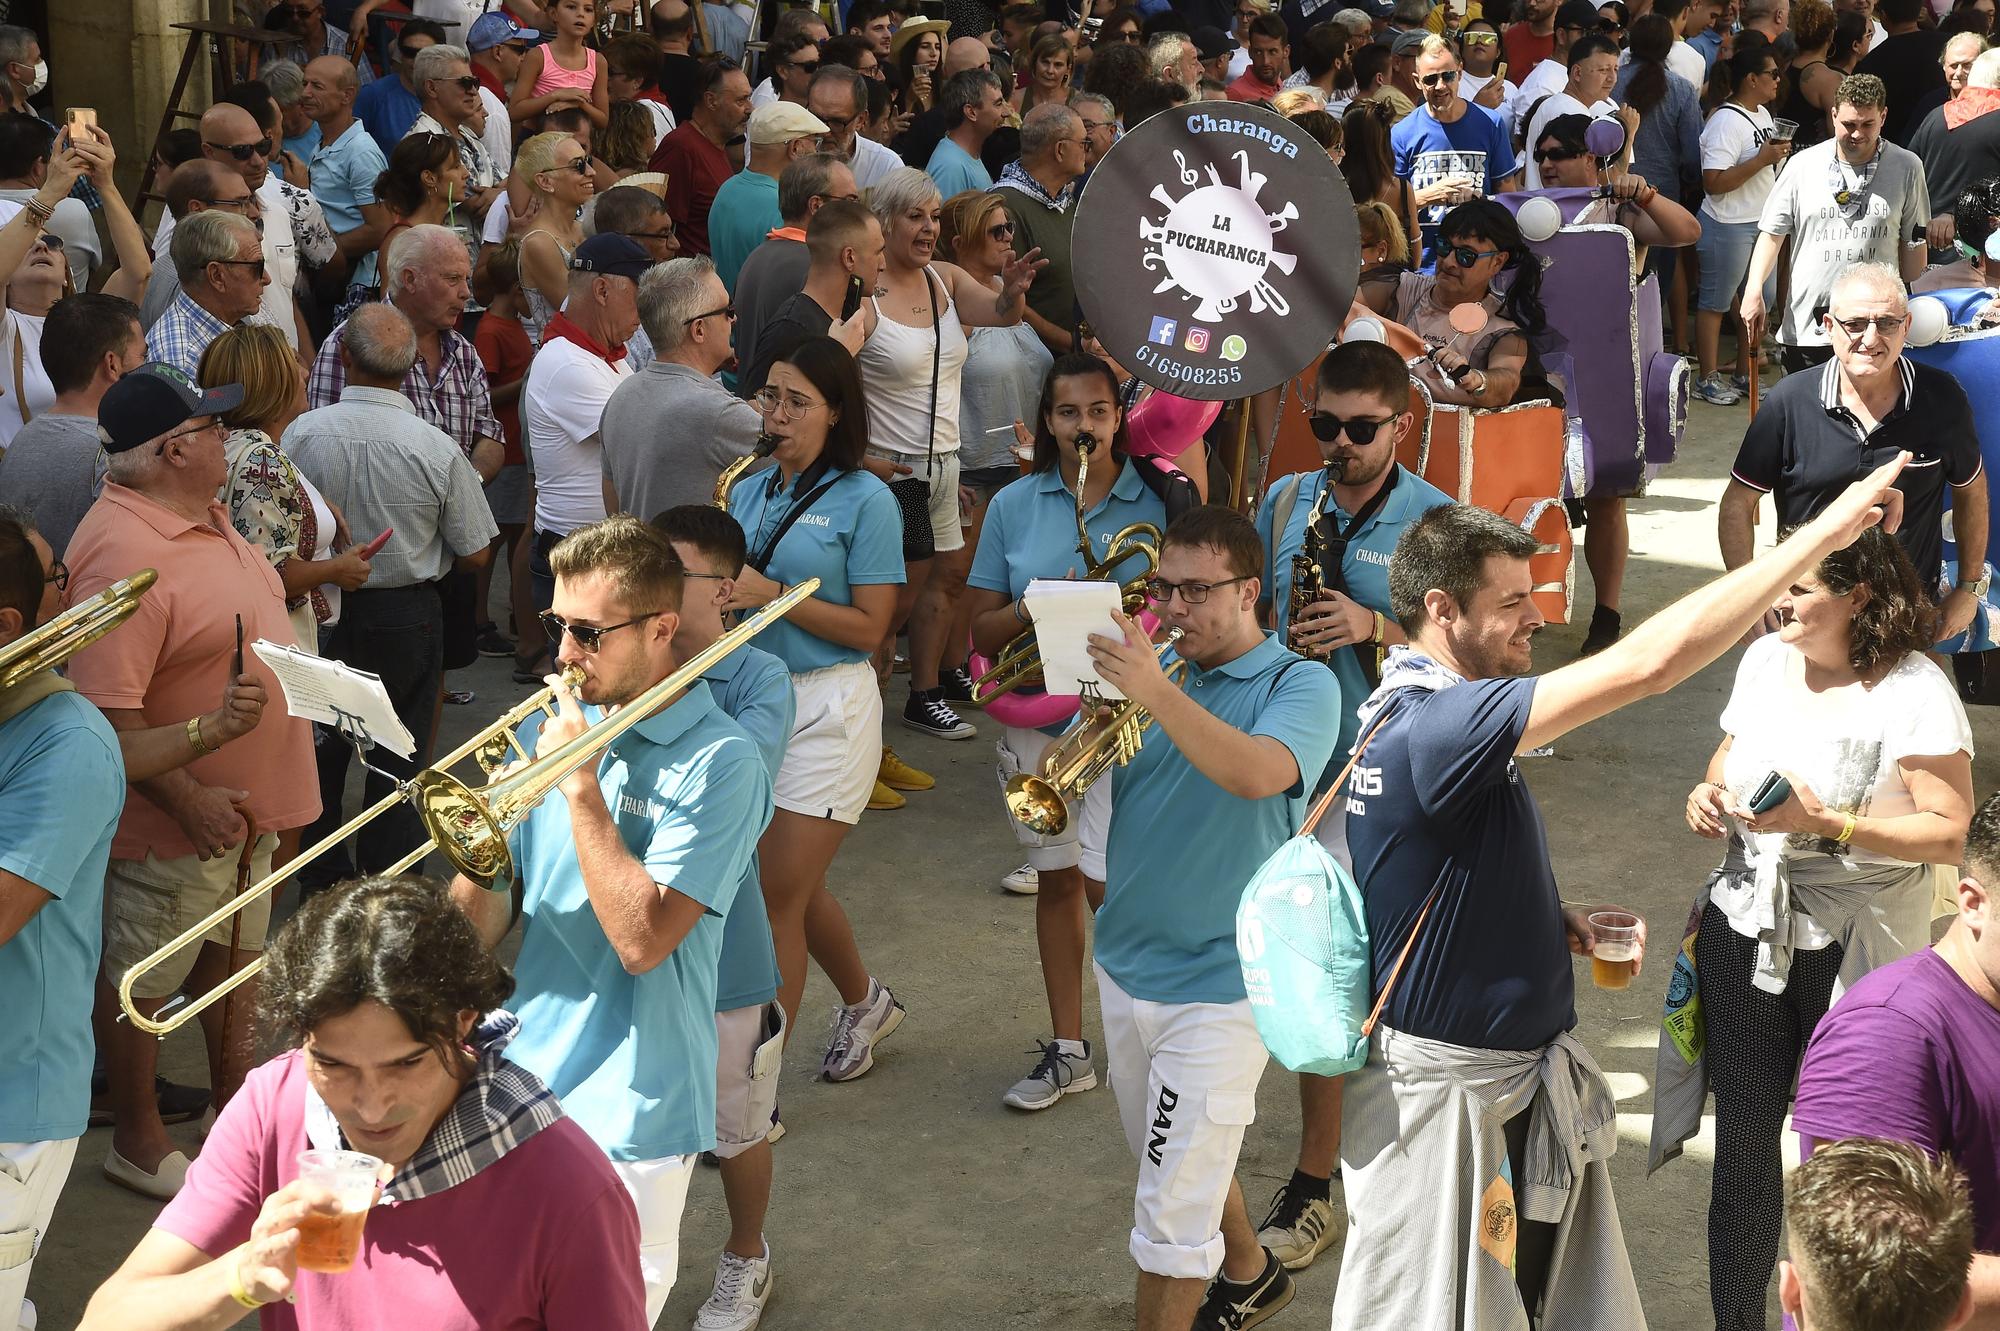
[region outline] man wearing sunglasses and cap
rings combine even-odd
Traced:
[[[248,864],[252,882],[267,876],[280,835],[304,827],[319,811],[309,726],[266,702],[280,695],[271,671],[246,646],[239,674],[230,672],[239,641],[297,646],[280,580],[262,550],[242,539],[215,498],[229,471],[220,416],[240,405],[244,390],[236,384],[204,391],[182,370],[155,361],[124,375],[105,392],[96,414],[107,465],[106,484],[67,545],[68,604],[76,605],[143,567],[159,576],[132,618],[70,659],[69,679],[118,731],[130,790],[112,846],[105,895],[103,963],[97,1001],[115,1123],[103,1169],[110,1181],[159,1201],[176,1195],[190,1162],[167,1136],[154,1100],[158,1040],[128,1023],[113,1021],[117,1006],[112,988],[131,968],[233,893],[245,837],[255,828]],[[269,911],[267,899],[245,909],[235,939],[226,923],[142,977],[132,990],[137,1007],[152,1014],[178,989],[205,992],[230,969],[230,950],[261,952]],[[220,1103],[247,1068],[254,980],[226,1014],[226,1027],[204,1023],[212,1080]]]

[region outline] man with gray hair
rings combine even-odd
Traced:
[[[479,82],[471,69],[469,56],[462,46],[436,45],[420,50],[412,64],[412,75],[422,110],[405,135],[442,133],[454,137],[461,162],[468,172],[467,193],[462,201],[475,216],[483,217],[501,191],[502,173],[482,139],[483,122]]]
[[[1343,8],[1332,15],[1329,22],[1347,32],[1350,56],[1372,41],[1374,30],[1373,21],[1369,13],[1357,8]]]
[[[169,255],[182,288],[147,334],[148,359],[174,366],[192,379],[207,347],[222,332],[241,323],[259,310],[269,280],[258,230],[248,218],[231,212],[212,209],[191,214],[175,228]]]
[[[203,157],[237,173],[259,198],[264,218],[259,228],[262,254],[271,281],[261,289],[259,321],[278,328],[295,351],[311,341],[295,299],[303,255],[293,225],[291,207],[278,176],[268,168],[278,146],[253,114],[235,103],[219,102],[203,113],[199,123]]]
[[[616,386],[602,412],[601,433],[604,502],[607,513],[627,512],[646,521],[677,505],[711,503],[718,474],[726,465],[752,452],[763,425],[758,410],[723,387],[714,376],[732,357],[733,320],[714,312],[728,309],[731,301],[712,260],[689,256],[654,266],[638,281],[638,316],[654,346],[654,359]]]
[[[1084,135],[1085,178],[1117,140],[1119,129],[1117,108],[1110,98],[1100,93],[1078,91],[1069,96],[1068,106],[1080,119]]]
[[[1033,108],[1022,122],[1020,159],[1004,169],[997,189],[1014,229],[1011,249],[1022,255],[1038,247],[1046,264],[1029,289],[1025,319],[1055,355],[1073,350],[1077,313],[1071,264],[1073,184],[1085,173],[1089,141],[1080,114],[1066,106],[1046,103]]]
[[[807,109],[829,127],[822,139],[821,150],[848,162],[858,185],[864,191],[904,164],[893,150],[856,131],[868,114],[867,80],[853,69],[842,65],[824,65],[817,71],[807,93]]]
[[[1903,519],[1896,533],[1926,590],[1938,588],[1943,569],[1942,536],[1947,485],[1960,570],[1955,589],[1943,599],[1938,639],[1954,636],[1969,624],[1987,587],[1988,502],[1978,437],[1966,393],[1949,372],[1909,361],[1902,355],[1909,326],[1908,306],[1899,274],[1881,263],[1859,263],[1846,268],[1831,283],[1821,324],[1833,352],[1825,366],[1786,375],[1767,395],[1744,437],[1717,513],[1721,553],[1730,570],[1751,561],[1757,510],[1764,494],[1773,497],[1780,532],[1812,519],[1851,482],[1907,449],[1912,459],[1896,483],[1904,496]]]
[[[1930,110],[1909,138],[1909,147],[1922,161],[1933,206],[1927,241],[1933,250],[1951,250],[1957,235],[1952,210],[1958,197],[1973,183],[2000,175],[2000,114],[2000,98],[1982,93],[1971,98],[1954,98]],[[1972,59],[1962,81],[1965,89],[2000,89],[2000,50],[1983,50]],[[1965,42],[1984,42],[1974,34],[1957,34],[1946,46],[1946,68],[1950,75],[1954,50]],[[1946,115],[1946,106],[1953,108],[1949,120]]]
[[[400,390],[419,360],[419,331],[395,305],[372,302],[359,307],[343,326],[338,352],[345,366],[345,384],[337,401],[300,415],[283,436],[282,449],[363,541],[386,531],[389,539],[372,557],[368,584],[344,594],[341,617],[326,642],[326,656],[379,676],[417,749],[408,760],[378,745],[364,784],[371,804],[391,793],[391,778],[403,779],[428,765],[443,674],[444,610],[438,583],[455,570],[472,571],[487,561],[497,531],[477,475],[456,441],[421,418],[414,403]],[[426,836],[406,802],[357,833],[354,869],[363,874],[380,872]],[[317,747],[322,816],[307,835],[314,841],[339,826],[351,745],[331,740]]]
[[[301,105],[304,88],[303,68],[296,62],[286,58],[262,64],[258,73],[279,109],[282,153],[291,155],[286,161],[286,174],[301,188],[309,188],[309,173],[302,170],[294,174],[292,163],[296,162],[303,168],[320,142],[319,129]]]
[[[806,226],[824,204],[837,200],[859,200],[860,192],[850,166],[830,153],[816,153],[792,162],[779,177],[778,194],[781,224],[770,231],[744,262],[733,290],[737,316],[733,339],[739,360],[746,363],[756,347],[763,328],[789,298],[803,289],[810,261],[806,243]],[[724,381],[734,389],[738,377],[725,370]]]
[[[937,102],[949,127],[932,153],[924,169],[945,199],[967,189],[988,190],[994,182],[981,157],[986,142],[1003,124],[1008,108],[999,79],[987,69],[970,69],[954,75],[943,83]]]
[[[1147,48],[1148,73],[1157,81],[1176,83],[1187,90],[1192,97],[1198,90],[1202,75],[1199,50],[1187,33],[1169,31],[1157,33],[1151,38]]]

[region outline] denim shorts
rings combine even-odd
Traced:
[[[1701,271],[1696,308],[1705,311],[1725,311],[1733,309],[1746,279],[1753,250],[1759,234],[1757,222],[1723,223],[1705,214],[1700,217],[1701,235],[1697,245]],[[1765,284],[1764,293],[1767,308],[1775,298],[1776,269]]]

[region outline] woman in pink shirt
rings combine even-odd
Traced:
[[[82,1326],[89,1331],[220,1331],[257,1308],[265,1331],[374,1331],[388,1326],[444,1331],[644,1331],[637,1213],[601,1150],[567,1117],[544,1083],[503,1056],[519,1022],[498,1006],[513,992],[513,977],[488,954],[467,918],[433,883],[365,878],[312,899],[271,943],[260,996],[261,1022],[301,1045],[258,1068],[222,1114],[182,1188],[124,1264],[93,1296]],[[335,1274],[299,1269],[300,1224],[308,1215],[339,1212],[333,1193],[298,1179],[298,1155],[307,1149],[360,1151],[386,1162],[352,1267]]]

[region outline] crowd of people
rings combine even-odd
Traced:
[[[103,1175],[165,1208],[84,1314],[85,1328],[299,1327],[652,1327],[668,1301],[696,1161],[718,1164],[729,1224],[698,1331],[755,1331],[769,1302],[778,1075],[814,963],[836,991],[818,1075],[862,1079],[909,1012],[827,883],[860,818],[942,798],[883,732],[995,742],[1003,785],[1128,719],[991,683],[1032,638],[1031,583],[1078,576],[1126,585],[1117,631],[1089,639],[1096,671],[1151,720],[1132,761],[1012,827],[1026,860],[1002,886],[1031,897],[1048,1024],[1003,1104],[1036,1113],[1109,1081],[1136,1170],[1131,1248],[1140,1331],[1239,1331],[1279,1314],[1299,1272],[1342,1243],[1334,1327],[1629,1328],[1646,1324],[1608,1175],[1617,1106],[1576,1025],[1571,961],[1609,936],[1558,889],[1539,811],[1514,761],[1747,645],[1685,822],[1723,848],[1663,966],[1701,996],[1692,1042],[1669,997],[1652,1142],[1655,1168],[1716,1113],[1706,1269],[1717,1331],[1762,1329],[1771,1288],[1798,1328],[2000,1328],[2000,798],[1977,800],[1971,726],[1934,648],[1988,612],[1988,493],[1971,399],[1950,374],[1907,358],[1911,291],[1989,286],[2000,201],[2000,65],[1991,0],[1389,0],[919,8],[891,0],[810,9],[686,0],[238,0],[264,39],[229,46],[238,81],[150,148],[158,221],[134,216],[113,173],[144,149],[48,107],[49,58],[34,30],[0,27],[0,665],[63,611],[122,596],[124,622],[0,683],[0,1247],[0,1328],[36,1327],[28,1276],[87,1125],[110,1126]],[[1335,344],[1304,395],[1321,465],[1249,494],[1090,331],[1071,255],[1079,199],[1099,161],[1146,118],[1207,99],[1265,106],[1323,147],[1349,186],[1361,240],[1355,310],[1428,345],[1413,361],[1375,339]],[[1580,658],[1535,676],[1537,538],[1404,467],[1418,399],[1479,411],[1564,398],[1535,251],[1505,198],[1527,189],[1589,197],[1578,222],[1625,230],[1704,405],[1734,407],[1771,365],[1717,512],[1723,575],[1627,632],[1625,494],[1576,495],[1595,600]],[[1360,889],[1375,1005],[1358,1068],[1300,1075],[1298,1164],[1258,1220],[1235,1177],[1268,1056],[1246,993],[1237,900],[1319,801],[1313,832]],[[398,795],[439,759],[441,709],[480,701],[450,676],[485,655],[547,698],[507,739],[520,760],[621,731],[447,882],[410,875],[434,817]],[[332,660],[377,680],[411,746],[290,715],[268,650]],[[144,1027],[258,960],[263,972],[200,1013],[210,1085],[168,1082]],[[377,1171],[359,1206],[305,1168],[316,1152],[359,1152]],[[681,667],[759,614],[772,622],[691,677]],[[369,1218],[342,1261],[314,1236],[359,1209]],[[1243,403],[1260,455],[1274,430],[1270,395]],[[1809,1158],[1786,1186],[1781,1148],[1788,1111]],[[287,884],[204,926],[235,893]],[[1103,1047],[1085,1038],[1090,966]],[[196,1155],[166,1129],[201,1119]],[[1769,494],[1780,539],[1754,539]]]

